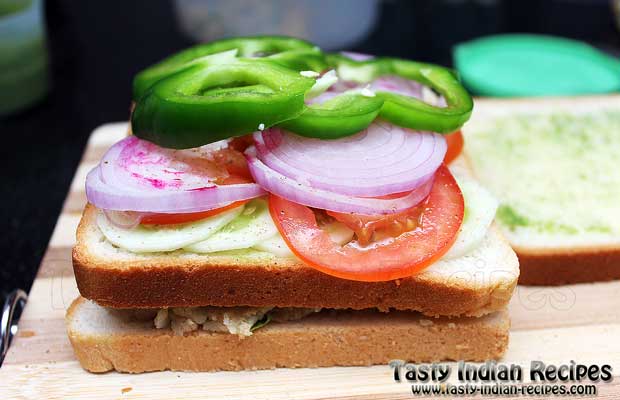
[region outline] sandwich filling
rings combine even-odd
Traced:
[[[119,248],[134,253],[182,252],[204,254],[250,250],[297,258],[310,267],[337,278],[371,282],[395,280],[416,274],[442,258],[459,257],[473,250],[484,237],[494,215],[497,203],[481,188],[464,176],[456,177],[448,166],[458,157],[464,144],[460,129],[470,116],[474,103],[453,72],[440,66],[393,58],[348,54],[326,54],[310,43],[289,37],[246,37],[199,45],[173,56],[139,73],[134,83],[134,107],[131,120],[133,134],[113,145],[87,177],[86,191],[89,202],[100,210],[96,224],[108,241]]]
[[[100,212],[97,219],[98,226],[106,239],[119,248],[136,253],[153,253],[180,250],[191,253],[211,254],[246,249],[270,253],[282,257],[295,257],[280,234],[269,214],[267,200],[259,198],[220,214],[190,223],[169,225],[139,225],[134,228],[124,228],[112,223],[105,213]],[[465,210],[462,224],[453,245],[443,257],[447,259],[460,257],[475,249],[484,237],[495,215],[497,201],[479,184],[456,169],[454,173],[464,198]],[[356,232],[341,222],[331,219],[324,223],[324,228],[334,243],[343,246],[356,239]]]
[[[321,308],[246,307],[177,307],[157,309],[114,309],[106,308],[107,311],[127,322],[134,322],[147,323],[160,330],[170,330],[173,334],[182,336],[198,330],[237,335],[241,338],[251,336],[253,332],[273,322],[279,323],[300,320],[312,314],[320,312]]]
[[[280,308],[264,307],[260,308],[244,307],[185,307],[183,308],[166,308],[158,310],[153,322],[155,328],[160,329],[170,328],[176,335],[181,335],[198,330],[203,330],[213,332],[220,332],[233,334],[243,337],[251,336],[252,332],[266,325],[272,321],[281,322],[299,320],[313,313],[321,311],[321,309],[303,308]]]

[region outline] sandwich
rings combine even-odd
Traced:
[[[465,152],[476,177],[500,202],[496,219],[497,225],[518,255],[521,268],[520,283],[528,285],[557,285],[620,279],[620,176],[614,172],[620,140],[619,102],[617,97],[594,97],[590,98],[495,101],[489,100],[478,102],[476,114],[463,130],[468,144]]]
[[[498,201],[474,180],[461,153],[463,142],[460,130],[471,114],[473,102],[452,71],[435,65],[350,53],[326,54],[312,44],[295,38],[263,36],[227,39],[191,47],[141,72],[134,78],[131,134],[111,147],[86,178],[87,203],[78,230],[72,261],[80,295],[67,310],[67,333],[81,366],[92,372],[118,371],[134,373],[163,370],[203,371],[386,364],[396,358],[415,362],[498,359],[506,351],[510,321],[506,309],[520,273],[516,256],[493,223]]]

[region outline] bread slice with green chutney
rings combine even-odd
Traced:
[[[520,284],[553,285],[620,279],[620,171],[618,164],[620,153],[620,95],[595,97],[503,100],[478,100],[472,118],[463,129],[465,140],[464,150],[475,177],[500,200],[500,204],[496,217],[497,224],[519,257],[521,272],[519,280]]]

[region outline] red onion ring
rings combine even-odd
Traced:
[[[423,99],[423,85],[418,82],[397,76],[389,75],[385,75],[377,78],[368,84],[361,84],[357,82],[347,81],[340,80],[334,84],[326,91],[320,95],[307,101],[306,104],[320,104],[337,96],[338,95],[351,90],[361,90],[367,87],[374,92],[388,92],[416,98]]]
[[[447,148],[445,138],[439,134],[424,132],[416,132],[383,122],[375,122],[365,130],[353,136],[335,140],[322,140],[303,137],[274,128],[255,133],[254,138],[257,156],[266,166],[294,181],[313,188],[348,196],[373,197],[411,191],[428,181],[443,161]]]
[[[127,190],[131,189],[142,190],[156,189],[165,190],[190,190],[211,187],[215,185],[212,181],[220,177],[226,177],[229,173],[204,157],[208,152],[199,148],[184,150],[175,150],[162,148],[152,143],[133,136],[129,136],[113,145],[103,157],[100,164],[101,172],[101,179],[106,183],[111,183]]]
[[[104,156],[101,163],[88,173],[86,181],[86,194],[89,202],[97,207],[105,210],[168,213],[186,213],[204,211],[222,207],[236,201],[254,198],[266,194],[256,183],[225,185],[216,185],[213,181],[218,167],[202,156],[213,149],[202,148],[179,151],[160,148],[153,144],[134,137],[128,137],[114,145]]]
[[[357,61],[366,61],[375,58],[373,55],[362,53],[346,51],[341,51],[340,54],[352,60]]]
[[[248,165],[255,180],[266,190],[291,201],[311,207],[339,212],[350,212],[367,215],[390,214],[401,212],[418,204],[428,196],[433,183],[433,176],[415,189],[401,197],[390,199],[367,198],[344,195],[314,188],[291,179],[270,168],[257,158],[255,147],[250,147],[245,153],[248,160]]]
[[[254,198],[266,194],[257,184],[243,184],[215,186],[192,190],[182,191],[175,191],[155,190],[147,191],[125,190],[105,183],[101,180],[99,167],[95,167],[87,176],[86,183],[86,194],[90,203],[101,209],[120,211],[130,211],[165,213],[185,213],[198,212],[223,207],[235,201]]]
[[[130,211],[119,211],[103,210],[106,217],[110,222],[110,223],[119,228],[126,229],[132,229],[139,225],[145,213],[136,212]]]
[[[423,85],[417,81],[411,80],[397,76],[389,75],[378,77],[370,83],[369,89],[375,92],[388,92],[421,99],[422,97],[422,93]]]

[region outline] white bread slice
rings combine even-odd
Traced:
[[[474,114],[463,130],[465,138],[465,152],[475,177],[500,200],[497,222],[503,234],[517,253],[521,266],[520,283],[550,285],[620,279],[620,176],[617,172],[617,150],[620,146],[620,95],[592,97],[500,100],[477,100]],[[549,119],[549,115],[556,115],[555,119]]]
[[[77,244],[73,252],[74,273],[81,295],[104,306],[120,308],[136,308],[187,307],[208,305],[225,306],[336,308],[363,309],[367,308],[416,310],[428,315],[477,316],[503,309],[508,302],[518,279],[518,263],[513,251],[493,226],[478,248],[465,256],[450,260],[440,260],[420,274],[395,281],[383,282],[360,282],[341,279],[321,273],[298,260],[250,250],[208,255],[178,251],[167,253],[137,254],[117,248],[105,239],[95,222],[96,208],[88,205],[78,229]]]
[[[372,310],[354,311],[324,311],[297,321],[270,324],[254,332],[252,336],[244,338],[226,333],[196,331],[182,336],[173,334],[171,330],[155,329],[150,322],[126,322],[119,315],[119,310],[106,309],[82,298],[77,298],[69,308],[66,317],[68,334],[76,355],[83,368],[93,372],[104,372],[112,370],[135,373],[150,371],[169,370],[201,371],[271,369],[281,367],[317,367],[385,364],[394,359],[403,359],[414,362],[427,362],[445,360],[462,360],[480,361],[500,358],[508,344],[509,319],[505,310],[479,318],[448,318],[426,319],[418,313],[399,311],[384,313]]]

